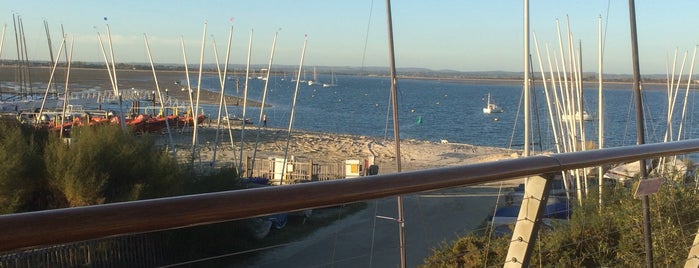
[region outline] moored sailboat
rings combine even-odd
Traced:
[[[588,111],[583,111],[581,116],[580,111],[576,111],[574,115],[572,115],[573,118],[572,120],[579,121],[582,119],[584,121],[591,121],[594,119],[593,116],[588,113],[586,112]],[[571,120],[571,119],[571,115],[567,114],[562,115],[562,121],[567,121]]]
[[[310,86],[314,85],[319,84],[317,76],[317,69],[318,68],[314,67],[313,72],[313,80],[310,80],[307,82],[309,86]]]
[[[483,108],[483,113],[487,114],[496,113],[500,113],[504,112],[504,109],[500,107],[496,104],[495,103],[491,103],[491,97],[490,93],[488,93],[486,107]]]
[[[337,86],[336,83],[335,79],[335,75],[333,71],[331,74],[331,82],[329,83],[323,83],[322,87],[332,87]]]

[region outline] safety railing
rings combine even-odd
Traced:
[[[685,154],[699,151],[699,139],[622,147],[561,154],[542,155],[468,165],[372,176],[352,179],[338,180],[202,194],[82,207],[13,214],[0,216],[0,252],[32,247],[42,246],[114,236],[155,231],[255,217],[283,212],[316,208],[445,188],[494,182],[559,171],[666,156]]]

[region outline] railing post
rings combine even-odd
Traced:
[[[529,267],[529,262],[532,250],[537,238],[537,233],[541,223],[541,216],[544,214],[552,181],[546,177],[553,178],[552,174],[545,177],[539,176],[530,177],[526,180],[524,195],[516,223],[506,259],[503,267]]]
[[[252,158],[250,156],[246,156],[245,167],[245,173],[247,176],[248,177],[252,177],[254,170],[250,169],[251,165]]]
[[[309,177],[309,181],[315,181],[314,176],[313,160],[311,159],[310,158],[308,163]]]
[[[684,267],[686,268],[695,267],[693,268],[699,267],[699,232],[697,232],[693,243],[691,247],[686,261]]]

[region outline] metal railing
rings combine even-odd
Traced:
[[[254,217],[284,212],[316,208],[458,186],[495,182],[534,175],[608,164],[690,153],[699,151],[699,139],[641,145],[560,154],[542,155],[468,165],[372,176],[350,179],[318,182],[193,195],[119,203],[4,215],[0,216],[0,252],[42,246],[114,236],[178,228]]]

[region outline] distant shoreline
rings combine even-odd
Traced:
[[[86,68],[71,68],[69,79],[69,89],[75,92],[80,92],[87,88],[96,88],[100,90],[112,90],[110,78],[106,69]],[[177,82],[183,83],[186,75],[184,71],[162,70],[156,70],[158,85],[163,96],[167,95],[182,101],[189,101],[189,97],[184,89],[187,85],[185,84],[177,84]],[[152,71],[148,70],[139,70],[117,69],[117,74],[118,88],[122,91],[131,89],[148,90],[156,90],[156,86]],[[31,67],[30,78],[34,87],[34,93],[44,94],[46,88],[41,88],[37,90],[35,83],[45,84],[49,81],[50,73],[49,67]],[[199,104],[219,105],[220,100],[220,95],[217,89],[211,88],[209,89],[202,89],[199,94]],[[0,66],[0,82],[10,81],[14,82],[16,78],[15,66]],[[65,83],[67,73],[65,68],[58,68],[54,74],[54,82],[62,87]],[[234,96],[226,95],[226,103],[230,106],[235,106],[242,105],[244,99]],[[259,107],[262,103],[255,101],[247,100],[247,105],[253,107]],[[3,93],[7,93],[7,89],[0,88]],[[193,73],[190,73],[190,78],[195,77]],[[206,75],[216,75],[210,72]],[[192,97],[196,99],[196,94]]]
[[[493,84],[508,84],[512,85],[517,84],[524,84],[522,79],[492,78],[455,78],[433,77],[409,76],[398,76],[399,79],[423,80],[426,81],[439,81],[466,84],[482,83]],[[604,81],[603,83],[607,89],[631,89],[634,83],[625,81]],[[666,85],[665,83],[653,82],[642,82],[642,86],[646,86],[645,90],[658,90],[663,89]],[[582,86],[588,88],[593,87],[597,87],[598,81],[584,81]],[[542,81],[540,80],[534,80],[534,86],[541,85]]]

